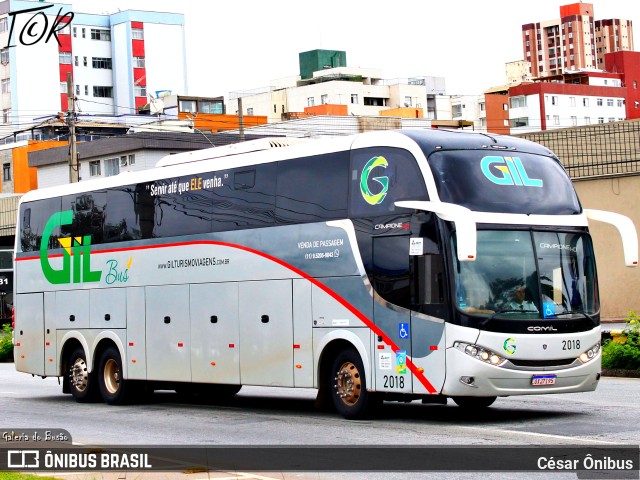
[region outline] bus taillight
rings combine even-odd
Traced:
[[[15,329],[15,307],[12,307],[11,312],[11,325],[12,329]]]

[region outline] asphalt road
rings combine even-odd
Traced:
[[[637,399],[640,395],[640,379],[604,377],[595,392],[572,394],[500,398],[493,407],[480,414],[465,413],[451,402],[447,405],[424,405],[418,402],[408,404],[388,403],[376,419],[364,421],[347,421],[333,413],[314,410],[315,390],[245,387],[234,399],[219,403],[184,399],[172,392],[156,392],[147,404],[118,407],[101,404],[77,404],[67,395],[63,395],[56,378],[42,379],[13,371],[13,364],[0,364],[0,410],[4,419],[1,430],[32,428],[62,428],[70,432],[74,443],[86,445],[443,445],[519,446],[524,445],[552,446],[557,445],[595,446],[600,445],[640,445],[640,429],[635,418]],[[276,474],[272,472],[236,478],[339,479],[353,478],[353,474],[325,473]],[[373,473],[366,478],[477,478],[477,474],[413,474]],[[193,474],[145,474],[125,478],[228,478]],[[93,474],[83,477],[76,474],[64,478],[123,478],[110,474]],[[486,473],[482,479],[504,478],[504,473]],[[533,472],[518,478],[548,478]],[[576,478],[574,474],[556,474],[553,478]]]

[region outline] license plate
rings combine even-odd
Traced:
[[[556,381],[556,375],[535,375],[532,377],[531,384],[533,386],[541,386],[554,385]]]

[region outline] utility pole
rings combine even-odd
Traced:
[[[69,179],[70,183],[77,183],[79,180],[79,170],[77,149],[76,140],[76,117],[75,106],[74,87],[71,73],[67,73],[68,112],[67,117],[67,121],[69,129]]]
[[[238,97],[238,107],[239,129],[239,139],[241,142],[245,140],[244,134],[243,115],[242,97]]]

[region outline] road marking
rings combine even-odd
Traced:
[[[614,442],[596,439],[590,439],[578,437],[549,434],[512,430],[499,430],[493,430],[493,432],[500,433],[516,434],[547,438],[560,439],[575,442],[582,442],[600,444],[623,445],[627,445],[627,443],[621,442]],[[487,429],[486,428],[461,426],[465,429],[480,430],[486,433]]]

